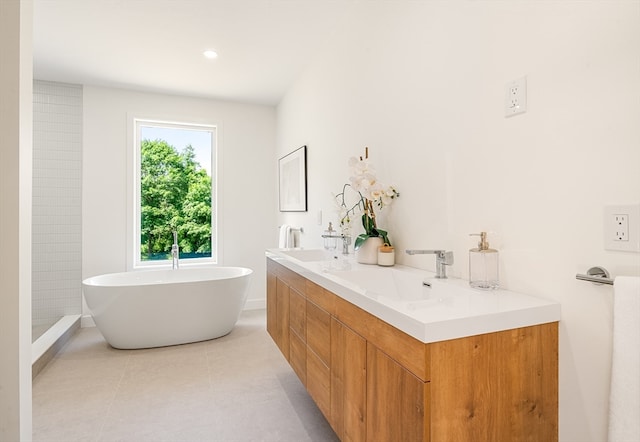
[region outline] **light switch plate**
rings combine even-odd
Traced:
[[[606,250],[640,252],[640,205],[612,205],[604,207],[603,215],[604,237],[604,249]]]

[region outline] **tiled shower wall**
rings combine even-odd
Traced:
[[[34,328],[54,324],[61,316],[81,313],[81,244],[82,235],[81,212],[82,154],[82,117],[83,93],[82,86],[35,80],[33,90],[33,189],[32,264],[32,320]]]

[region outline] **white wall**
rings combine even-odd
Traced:
[[[0,256],[0,356],[0,441],[30,441],[32,436],[31,333],[31,213],[32,201],[31,187],[32,169],[32,20],[33,14],[32,1],[1,1],[0,9],[0,248],[3,252]]]
[[[613,275],[640,274],[640,254],[603,251],[602,212],[604,204],[640,203],[640,2],[634,1],[536,2],[443,1],[425,2],[361,2],[345,30],[338,33],[293,86],[278,108],[278,157],[303,144],[308,144],[309,212],[281,214],[278,221],[304,227],[303,247],[321,246],[320,232],[329,221],[337,222],[331,197],[348,179],[347,158],[362,153],[366,145],[383,181],[395,185],[402,195],[388,214],[387,227],[396,248],[444,248],[454,251],[456,261],[449,274],[468,278],[468,250],[477,242],[467,234],[483,230],[494,232],[490,239],[501,252],[501,280],[504,288],[558,300],[563,305],[560,335],[560,437],[562,441],[601,441],[606,439],[610,366],[613,288],[576,281],[575,274],[596,265],[605,266]],[[503,106],[505,83],[526,74],[528,81],[528,112],[505,119]],[[432,257],[397,255],[401,263],[434,270]],[[319,209],[324,213],[323,227],[316,224]]]
[[[259,308],[265,306],[265,249],[274,246],[273,242],[276,237],[275,192],[264,183],[275,183],[275,107],[239,104],[209,100],[84,86],[83,190],[83,277],[128,270],[127,263],[130,251],[127,245],[127,237],[132,221],[128,215],[129,211],[131,172],[128,168],[128,146],[133,135],[129,130],[131,116],[167,118],[183,121],[187,118],[194,122],[220,124],[218,143],[222,179],[219,183],[219,198],[221,203],[219,216],[222,266],[245,266],[253,269],[255,273],[251,284],[247,308]]]

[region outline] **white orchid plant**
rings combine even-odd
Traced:
[[[362,214],[361,218],[365,233],[361,234],[355,239],[354,246],[356,250],[370,237],[381,237],[385,244],[391,245],[387,231],[377,228],[374,206],[381,210],[392,203],[401,194],[392,186],[386,186],[377,180],[375,169],[368,159],[368,148],[365,148],[365,157],[351,157],[349,161],[350,173],[350,182],[344,185],[341,193],[335,196],[339,208],[340,218],[340,224],[343,234],[349,234],[352,218]],[[351,205],[347,204],[345,193],[349,187],[357,193],[359,197],[355,203]]]

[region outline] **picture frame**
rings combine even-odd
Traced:
[[[279,159],[279,210],[282,212],[307,212],[307,185],[306,144]]]

